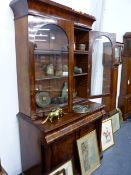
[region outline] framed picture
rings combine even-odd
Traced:
[[[72,159],[70,159],[70,160],[60,166],[56,169],[54,170],[50,173],[47,175],[73,175],[73,168]]]
[[[55,175],[66,175],[65,169],[63,169],[59,171],[54,174]]]
[[[98,149],[96,134],[96,131],[95,130],[93,131],[88,134],[77,140],[77,144],[79,156],[81,169],[81,174],[84,175],[89,175],[100,166],[100,161]]]
[[[119,114],[119,113],[114,114],[116,115],[111,116],[112,122],[113,133],[117,131],[120,127]]]
[[[118,114],[119,112],[119,120],[120,126],[123,122],[123,119],[122,112],[118,107],[117,110]]]
[[[112,119],[106,119],[108,120],[104,120],[102,123],[102,131],[101,135],[102,149],[103,151],[107,149],[114,144],[113,130],[112,127]]]

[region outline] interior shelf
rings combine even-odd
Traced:
[[[46,77],[36,78],[36,81],[51,80],[55,79],[68,78],[68,76],[44,76]]]
[[[39,49],[35,49],[34,52],[34,54],[38,54],[41,55],[39,54],[49,55],[53,55],[54,54],[58,55],[63,54],[68,54],[69,52],[65,50],[45,50]]]
[[[74,53],[77,54],[81,54],[88,55],[88,51],[84,50],[86,51],[80,50],[75,50]]]
[[[51,80],[56,79],[68,78],[68,76],[44,76],[46,77],[36,78],[36,81]],[[88,73],[83,73],[79,74],[74,74],[74,77],[83,76],[88,75]]]
[[[63,50],[45,50],[39,49],[35,49],[34,52],[34,54],[42,54],[46,55],[46,54],[48,55],[59,54],[57,55],[62,54],[67,54],[70,52]],[[74,53],[77,54],[83,54],[88,55],[88,51],[79,50],[75,50]]]
[[[88,75],[88,73],[83,73],[79,74],[74,74],[74,77],[83,76]]]

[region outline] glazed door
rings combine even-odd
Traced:
[[[88,78],[89,86],[89,94],[90,98],[98,98],[104,96],[108,96],[112,94],[112,83],[113,76],[112,78],[113,70],[114,54],[115,38],[115,34],[104,33],[102,32],[91,31],[90,33],[89,31],[89,58],[88,62],[89,74],[89,80]]]
[[[71,96],[72,92],[71,86],[72,76],[72,70],[70,62],[72,62],[72,44],[71,40],[73,40],[72,35],[73,30],[71,22],[64,20],[56,18],[41,17],[35,16],[29,16],[28,21],[29,19],[29,41],[33,46],[31,59],[34,71],[34,79],[32,82],[32,86],[31,90],[33,95],[32,96],[32,104],[35,110],[39,112],[47,112],[55,108],[60,107],[69,106],[68,111],[72,110],[71,109],[72,100]]]

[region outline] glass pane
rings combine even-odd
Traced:
[[[115,46],[115,64],[120,64],[121,62],[121,46]]]
[[[59,106],[63,106],[63,105],[67,104],[68,100],[68,39],[64,30],[59,26],[55,24],[45,24],[41,21],[40,23],[34,22],[34,26],[32,25],[31,24],[32,29],[36,29],[34,35],[32,40],[31,38],[31,42],[33,42],[34,48],[34,52],[35,72],[35,79],[36,105],[38,109],[50,110]]]
[[[120,58],[121,54],[121,47],[115,47],[115,56],[116,60],[118,58]]]
[[[36,33],[35,37],[35,41],[37,48],[45,50],[50,50],[67,51],[68,49],[68,42],[67,37],[63,29],[54,24],[49,24],[45,25],[42,25],[44,26],[40,27]]]
[[[107,37],[103,36],[100,36],[95,40],[93,44],[92,55],[92,64],[91,81],[91,94],[92,96],[97,95],[103,95],[111,93],[111,79],[112,61],[112,45],[110,41]]]

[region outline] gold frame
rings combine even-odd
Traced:
[[[63,169],[55,173],[54,175],[66,175],[65,169],[63,167]]]
[[[102,131],[101,136],[102,150],[103,151],[107,150],[109,148],[114,145],[114,138],[112,124],[112,120],[110,117],[109,119],[103,120],[102,123]]]
[[[96,130],[93,130],[93,131],[89,133],[81,138],[77,140],[77,145],[79,156],[81,168],[81,174],[84,175],[89,175],[94,171],[100,166],[100,158],[98,148],[96,133]]]
[[[73,162],[71,158],[70,160],[69,160],[63,164],[61,165],[57,168],[48,174],[49,175],[70,175],[68,174],[73,175]]]
[[[120,124],[119,113],[117,111],[117,113],[111,116],[110,118],[112,119],[112,123],[113,133],[114,133],[120,129]]]

